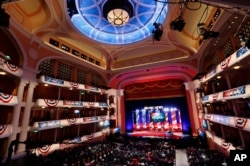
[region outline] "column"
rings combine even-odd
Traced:
[[[125,132],[125,110],[124,101],[123,90],[117,90],[117,108],[116,112],[117,126],[120,127],[121,131],[121,132]]]
[[[17,133],[19,133],[18,127],[19,123],[20,113],[22,104],[24,89],[28,82],[28,81],[21,80],[17,89],[17,95],[18,103],[14,108],[12,118],[12,124],[11,122],[13,130],[13,131],[12,135],[8,138],[8,146],[11,142],[11,141],[15,140],[17,135]],[[6,150],[6,156],[8,152]]]
[[[191,125],[192,130],[192,134],[193,133],[197,132],[200,127],[199,123],[197,107],[196,103],[195,94],[195,86],[193,82],[186,82],[184,83],[186,90],[186,96],[187,96],[189,112]]]
[[[54,108],[56,109],[51,109],[56,112],[56,119],[57,121],[60,117],[59,116],[60,108],[58,107]],[[57,138],[58,130],[60,129],[56,128],[58,129],[55,129],[54,136],[54,140],[52,141],[57,141],[58,137]],[[58,100],[62,99],[61,98],[61,89],[63,88],[59,87],[58,90]]]
[[[23,116],[21,129],[20,134],[19,142],[23,142],[27,140],[27,136],[29,131],[29,122],[31,110],[33,104],[32,101],[34,89],[36,87],[37,83],[35,82],[30,82],[29,85],[27,94],[27,98],[26,103],[24,109],[24,114]],[[17,153],[22,152],[26,151],[25,150],[25,144],[19,144],[18,146]]]

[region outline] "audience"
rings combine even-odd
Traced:
[[[216,151],[210,151],[206,149],[206,145],[199,138],[175,139],[151,138],[132,137],[119,135],[115,137],[110,138],[105,142],[87,143],[79,144],[79,146],[74,147],[56,151],[46,156],[36,156],[32,155],[28,156],[28,163],[32,163],[33,166],[175,166],[176,161],[175,150],[178,149],[182,149],[186,148],[188,162],[190,166],[208,166],[227,165],[227,159],[223,155]]]
[[[188,161],[190,166],[218,166],[227,165],[228,161],[225,156],[222,155],[222,154],[215,150],[211,150],[203,149],[192,147],[188,147],[187,149]]]

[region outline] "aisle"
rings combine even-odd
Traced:
[[[188,160],[187,156],[186,149],[176,149],[175,152],[176,150],[175,154],[176,152],[176,166],[189,166]]]

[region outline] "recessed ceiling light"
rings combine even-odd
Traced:
[[[3,71],[0,71],[0,75],[6,75],[7,73]]]
[[[239,69],[241,67],[238,65],[233,67],[235,69]]]

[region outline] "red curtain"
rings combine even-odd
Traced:
[[[176,97],[185,96],[185,87],[182,80],[162,80],[160,81],[149,82],[141,83],[131,84],[127,86],[124,88],[125,96],[126,100],[131,100],[157,98],[169,98]]]

